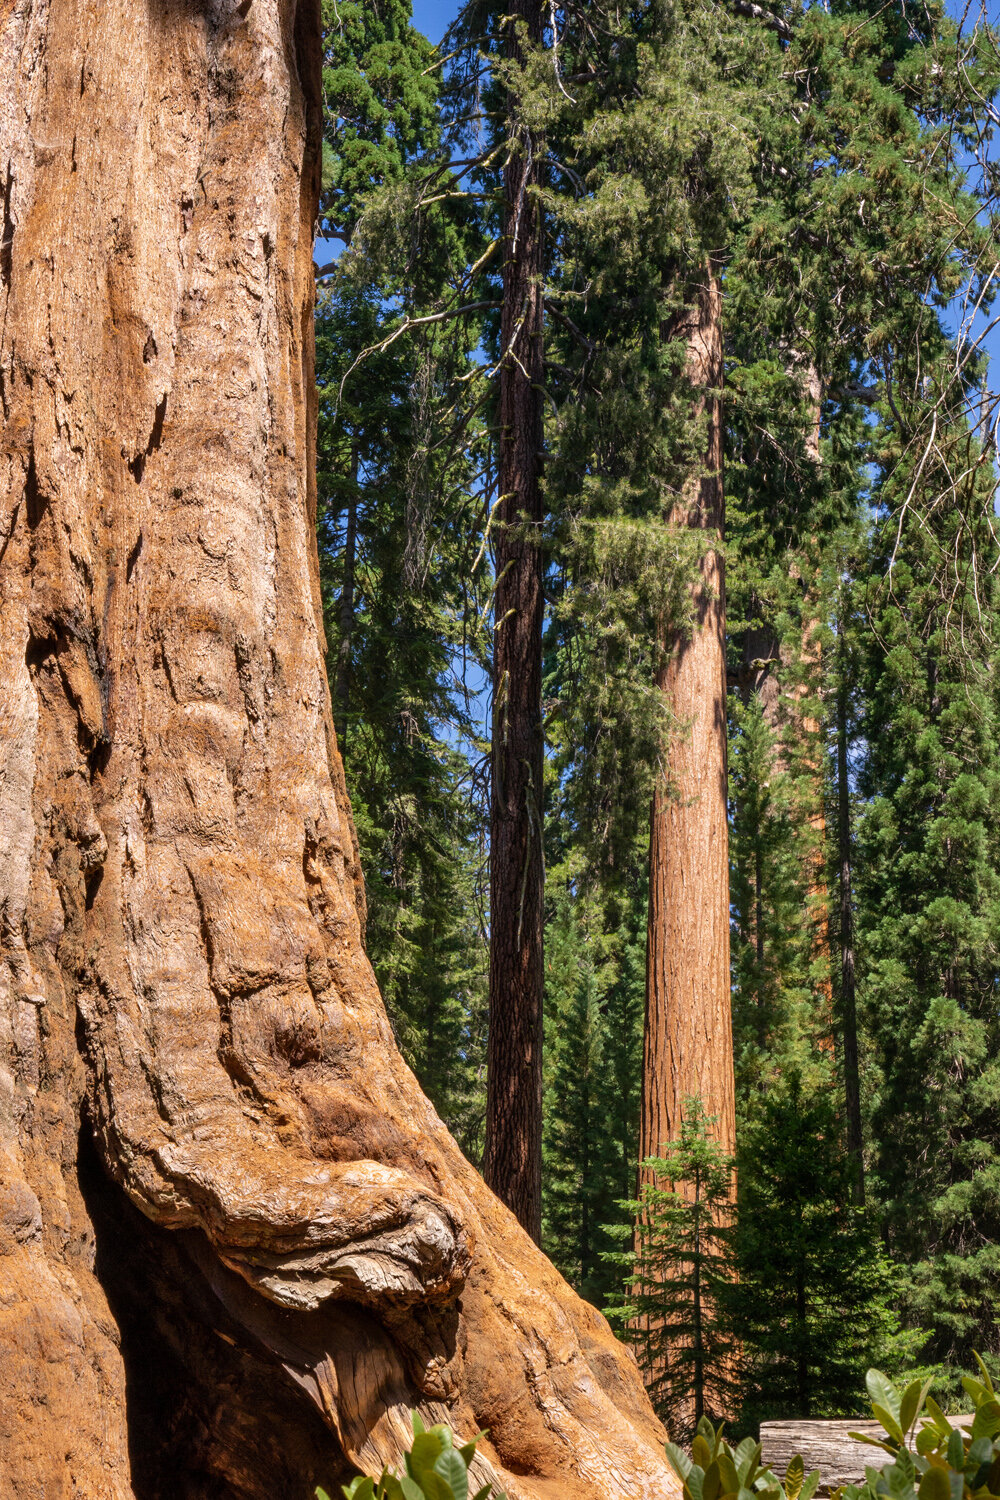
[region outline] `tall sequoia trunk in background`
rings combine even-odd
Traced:
[[[0,1345],[0,1493],[8,1500],[73,1494],[79,1500],[151,1500],[222,1493],[248,1500],[311,1496],[318,1481],[332,1492],[353,1463],[372,1473],[398,1459],[412,1405],[468,1435],[489,1428],[478,1470],[516,1497],[615,1500],[678,1495],[637,1372],[598,1314],[575,1296],[462,1156],[399,1057],[360,937],[362,891],[324,664],[315,534],[312,240],[320,142],[319,0],[10,0],[0,10],[0,405]]]
[[[538,145],[518,123],[514,101],[510,126],[515,145],[504,171],[504,254],[499,383],[498,502],[496,517],[490,879],[489,1025],[484,1177],[537,1242],[541,1232],[543,928],[544,873],[542,835],[543,740],[541,702],[543,595],[541,460],[543,433],[543,237],[540,207],[532,191],[538,185]],[[507,56],[522,62],[525,45],[542,41],[543,15],[539,0],[511,0]]]
[[[724,523],[721,392],[723,373],[720,288],[715,271],[706,266],[702,283],[693,288],[689,308],[674,321],[670,336],[686,341],[686,376],[696,400],[694,416],[705,422],[704,459],[669,518],[673,524],[697,530],[704,539],[699,578],[693,589],[691,628],[664,643],[665,657],[657,682],[678,725],[665,750],[664,773],[654,793],[651,817],[646,1006],[639,1159],[658,1154],[665,1143],[679,1138],[685,1098],[698,1095],[715,1122],[713,1133],[728,1153],[735,1147],[735,1092],[730,995],[727,788],[727,732],[724,562],[721,549]]]

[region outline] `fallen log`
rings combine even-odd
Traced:
[[[889,1457],[870,1445],[853,1439],[850,1433],[860,1433],[867,1437],[882,1439],[886,1434],[878,1421],[860,1419],[774,1421],[762,1423],[760,1429],[763,1462],[779,1476],[783,1475],[790,1459],[797,1454],[803,1458],[806,1474],[817,1468],[820,1473],[819,1494],[828,1494],[843,1484],[860,1484],[864,1479],[866,1466],[880,1467],[883,1460],[887,1462]],[[969,1426],[973,1420],[971,1414],[951,1418],[956,1426]]]

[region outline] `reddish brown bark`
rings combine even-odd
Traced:
[[[541,471],[543,351],[543,247],[541,211],[533,190],[538,185],[538,145],[512,118],[512,131],[517,144],[504,171],[504,277],[499,384],[499,502],[496,509],[494,675],[492,754],[488,1077],[484,1174],[487,1182],[537,1242],[541,1232],[543,929],[544,874],[542,836],[543,739],[541,705],[543,586]],[[536,0],[514,0],[507,54],[522,62],[524,46],[542,40],[542,9]]]
[[[678,727],[665,748],[664,772],[654,794],[651,822],[646,1014],[644,1040],[640,1156],[657,1155],[665,1144],[678,1138],[686,1098],[697,1095],[714,1121],[714,1134],[727,1152],[735,1146],[735,1093],[730,1000],[724,560],[721,549],[724,521],[721,426],[722,348],[720,292],[717,277],[708,270],[671,332],[687,344],[687,378],[696,396],[694,416],[705,423],[704,459],[669,517],[674,524],[698,531],[704,540],[698,580],[693,589],[691,627],[666,641],[666,658],[657,680]]]
[[[320,141],[319,0],[4,0],[0,7],[0,153],[5,221],[0,277],[0,1211],[0,1493],[12,1500],[303,1496],[399,1457],[412,1405],[468,1434],[489,1427],[480,1468],[515,1499],[620,1500],[677,1495],[634,1366],[596,1312],[578,1300],[458,1151],[400,1058],[361,942],[362,884],[326,681],[315,539],[312,230],[316,211]]]

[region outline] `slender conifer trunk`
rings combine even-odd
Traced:
[[[679,1138],[685,1098],[700,1096],[722,1148],[732,1152],[735,1140],[735,1097],[730,998],[724,563],[721,548],[724,520],[720,394],[723,375],[720,288],[709,266],[671,332],[687,344],[687,377],[696,395],[695,413],[706,421],[705,458],[672,512],[673,523],[703,532],[705,548],[693,592],[691,628],[665,640],[665,659],[657,681],[680,727],[664,748],[664,770],[654,793],[651,818],[646,1007],[639,1158],[657,1154],[666,1143]]]
[[[512,101],[511,136],[517,143],[505,170],[504,270],[499,405],[499,503],[497,507],[491,830],[489,1021],[485,1179],[536,1241],[540,1238],[541,1204],[543,921],[541,651],[543,607],[541,533],[542,374],[543,370],[542,299],[543,241],[540,209],[533,191],[538,182],[538,144],[517,124],[517,100]],[[507,54],[520,62],[526,45],[541,42],[544,18],[538,0],[512,0]]]
[[[841,964],[840,1019],[848,1151],[854,1166],[854,1201],[861,1206],[865,1199],[855,976],[854,928],[853,920],[850,803],[848,763],[848,708],[843,615],[840,624],[840,667],[837,700],[837,754],[838,844]]]

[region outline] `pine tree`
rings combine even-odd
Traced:
[[[898,1347],[894,1276],[878,1236],[876,1219],[852,1205],[852,1169],[844,1149],[840,1124],[828,1090],[812,1091],[794,1071],[773,1087],[741,1140],[738,1214],[733,1244],[737,1276],[721,1292],[730,1334],[741,1349],[742,1426],[755,1427],[762,1420],[853,1415],[866,1368],[895,1360]]]
[[[433,49],[411,24],[408,4],[329,6],[325,36],[326,166],[322,227],[348,245],[322,279],[317,316],[317,377],[320,401],[319,532],[335,723],[352,793],[368,897],[367,945],[403,1050],[440,1112],[474,1158],[482,1152],[486,1007],[484,859],[471,757],[477,756],[474,692],[486,657],[477,621],[489,580],[472,569],[482,539],[481,448],[475,359],[479,325],[465,318],[408,326],[460,285],[479,229],[464,200],[421,207],[427,178],[449,173],[440,131]]]
[[[547,926],[546,995],[547,1066],[544,1156],[543,1247],[586,1300],[598,1301],[610,1278],[602,1257],[611,1247],[606,1226],[615,1219],[616,1188],[620,1175],[614,1124],[614,1097],[609,1086],[611,1071],[611,1017],[604,1006],[595,940],[586,928],[596,914],[590,903],[574,900],[564,889]],[[583,916],[578,908],[585,905],[592,909]]]
[[[678,1138],[663,1155],[641,1163],[647,1176],[637,1200],[620,1206],[635,1217],[634,1248],[611,1255],[626,1280],[624,1292],[610,1300],[608,1310],[634,1348],[652,1400],[676,1442],[686,1441],[704,1415],[719,1419],[730,1405],[734,1348],[722,1311],[726,1287],[732,1276],[729,1221],[733,1164],[718,1144],[716,1127],[696,1099],[687,1100]]]
[[[997,754],[992,516],[983,513],[983,474],[960,413],[951,410],[939,454],[915,477],[918,460],[909,450],[899,457],[894,420],[888,417],[866,605],[872,619],[861,727],[866,750],[860,778],[866,804],[858,839],[859,1002],[879,1067],[872,1107],[872,1190],[884,1207],[886,1243],[907,1268],[907,1319],[933,1331],[931,1353],[935,1358],[967,1363],[973,1349],[997,1352],[995,1313],[1000,1267],[1000,1062],[996,996],[1000,973],[1000,765]],[[922,487],[920,514],[900,512],[917,479]],[[960,454],[967,477],[960,490],[951,481]]]

